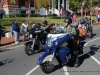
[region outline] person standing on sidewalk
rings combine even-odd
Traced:
[[[14,34],[15,44],[19,44],[20,40],[19,42],[20,34],[20,27],[17,23],[17,20],[14,20],[14,23],[12,25],[12,29]]]
[[[22,30],[23,37],[23,41],[26,41],[26,37],[28,33],[28,23],[27,25],[25,20],[23,20],[21,28]]]
[[[1,40],[3,32],[3,29],[1,25],[0,26],[0,46],[1,44]]]

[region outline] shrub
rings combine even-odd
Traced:
[[[20,16],[21,17],[27,17],[27,14],[25,14],[21,13]]]

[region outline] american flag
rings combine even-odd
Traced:
[[[28,19],[30,19],[31,14],[30,5],[29,3],[29,7],[27,12],[28,14]]]
[[[62,17],[63,13],[63,9],[62,6],[59,12],[59,13]]]

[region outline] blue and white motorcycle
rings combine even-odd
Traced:
[[[69,62],[71,58],[70,48],[68,47],[68,43],[67,42],[70,38],[70,34],[69,33],[65,33],[63,34],[48,34],[46,43],[45,48],[45,52],[41,54],[39,58],[38,57],[38,61],[37,64],[40,65],[41,70],[45,73],[47,74],[53,72],[55,70],[55,66],[64,64],[62,62],[62,60],[60,60],[60,57],[64,55],[66,58],[67,62]],[[82,55],[85,54],[90,51],[89,47],[84,46],[86,45],[85,42],[81,42],[79,46],[79,47],[81,51],[79,54],[80,57]],[[59,54],[59,50],[66,50],[66,51],[65,55],[60,53]],[[63,60],[65,60],[64,57]]]

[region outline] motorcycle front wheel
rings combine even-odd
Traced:
[[[48,74],[54,71],[55,69],[54,63],[53,65],[51,62],[47,61],[46,62],[40,65],[41,70],[45,73]]]
[[[31,44],[29,42],[26,46],[25,44],[25,53],[28,55],[33,55],[33,50],[31,48]]]

